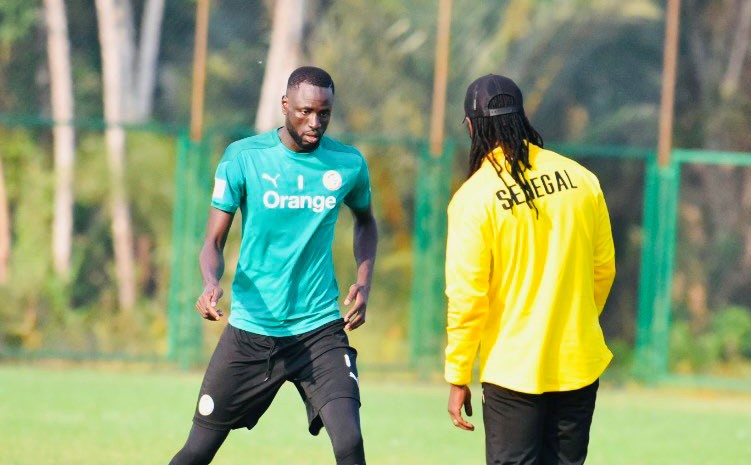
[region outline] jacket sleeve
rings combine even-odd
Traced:
[[[489,310],[488,294],[490,273],[493,232],[488,212],[479,199],[466,198],[460,191],[451,202],[448,212],[448,233],[445,269],[446,279],[446,293],[448,300],[447,323],[447,347],[445,353],[445,380],[451,384],[464,385],[471,381],[472,369]]]
[[[599,190],[597,201],[597,221],[595,229],[594,260],[594,296],[596,305],[599,313],[602,313],[606,301],[612,286],[615,275],[615,253],[610,221],[607,206],[603,194]]]

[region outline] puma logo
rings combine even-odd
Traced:
[[[275,188],[278,188],[277,181],[280,175],[278,174],[274,177],[273,178],[269,175],[265,173],[262,175],[262,179],[266,180],[270,182],[274,185]]]

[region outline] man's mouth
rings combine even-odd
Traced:
[[[303,135],[303,138],[308,142],[314,143],[320,140],[320,134],[316,133],[307,133]]]

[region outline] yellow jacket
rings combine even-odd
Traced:
[[[555,153],[530,144],[531,169],[524,172],[534,192],[539,215],[525,203],[524,195],[507,170],[502,171],[504,183],[488,159],[456,192],[448,208],[448,234],[446,264],[446,292],[448,303],[445,378],[450,384],[464,385],[471,381],[473,363],[479,348],[480,380],[521,392],[532,393],[573,390],[592,384],[602,373],[613,357],[605,343],[599,319],[615,275],[614,248],[607,206],[596,176],[574,161]],[[501,149],[496,149],[493,154],[496,160],[504,160]]]

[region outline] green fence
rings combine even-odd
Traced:
[[[451,193],[455,144],[448,142],[440,156],[430,156],[427,141],[381,137],[363,137],[344,135],[341,139],[362,149],[369,161],[372,180],[376,186],[388,177],[403,177],[401,192],[394,200],[391,187],[374,188],[376,213],[386,234],[382,234],[376,276],[376,289],[370,303],[373,325],[379,326],[377,309],[396,305],[402,308],[389,311],[390,327],[378,327],[373,343],[365,345],[376,346],[375,340],[394,332],[394,328],[409,326],[408,334],[402,333],[392,349],[369,365],[404,370],[411,368],[434,370],[438,365],[444,329],[443,261],[446,226],[444,212]],[[172,273],[169,296],[169,358],[187,367],[206,358],[206,348],[211,347],[216,337],[215,325],[205,326],[192,309],[201,282],[196,263],[205,224],[205,213],[212,170],[224,145],[230,141],[250,134],[245,129],[233,131],[210,131],[201,144],[191,143],[184,134],[179,138],[175,179],[175,201],[173,231]],[[414,218],[399,217],[387,220],[397,203],[407,203],[405,211],[414,211]],[[348,247],[340,244],[347,238],[337,238],[340,262],[352,261]],[[393,295],[394,288],[407,288],[409,295],[406,299]],[[349,266],[337,272],[342,289]],[[395,173],[383,173],[388,168],[392,168],[401,161],[405,165]],[[410,309],[408,322],[399,315],[406,307]],[[411,233],[397,232],[389,228],[411,228]],[[232,278],[233,268],[228,265],[226,283]],[[215,333],[206,337],[203,329]],[[227,250],[237,246],[230,243]]]
[[[247,130],[209,130],[202,143],[192,143],[181,128],[149,126],[128,127],[129,178],[135,234],[149,244],[138,265],[147,280],[133,321],[119,316],[111,282],[113,273],[106,202],[107,184],[101,122],[77,122],[78,152],[76,203],[75,273],[71,282],[50,278],[49,261],[39,244],[50,240],[48,229],[52,142],[50,120],[0,118],[0,158],[4,162],[14,237],[11,281],[0,289],[10,308],[22,309],[21,321],[31,317],[37,325],[30,334],[11,310],[0,312],[4,330],[0,354],[18,357],[60,357],[70,359],[168,360],[186,367],[205,362],[223,326],[198,319],[193,306],[201,287],[197,258],[204,230],[214,168],[226,144],[249,134]],[[464,179],[466,147],[449,139],[439,157],[430,155],[426,140],[345,135],[339,138],[360,148],[368,160],[374,187],[374,205],[382,234],[367,327],[351,336],[357,347],[363,347],[363,365],[433,373],[440,368],[445,340],[444,254],[446,226],[445,209],[452,193]],[[602,323],[617,355],[617,364],[648,382],[668,381],[716,383],[715,377],[677,377],[671,358],[671,340],[677,241],[682,234],[677,220],[682,198],[681,180],[689,167],[751,167],[751,154],[674,150],[669,167],[658,167],[652,150],[611,147],[558,146],[551,147],[576,159],[598,175],[609,203],[618,253],[618,275]],[[351,247],[352,221],[345,212],[341,217],[333,250],[340,287],[345,289],[355,270]],[[240,229],[234,226],[227,249],[227,288],[233,272]]]
[[[636,357],[635,372],[637,376],[646,381],[653,381],[667,371],[671,285],[675,247],[675,225],[678,189],[678,167],[675,163],[666,168],[658,166],[654,158],[651,158],[647,170],[647,179],[644,200],[644,225],[638,318],[637,322]]]
[[[644,240],[640,278],[640,288],[635,373],[639,378],[650,383],[663,382],[687,385],[729,388],[751,390],[751,380],[743,376],[720,377],[709,375],[682,375],[674,373],[670,366],[671,318],[674,313],[673,304],[673,280],[676,273],[676,243],[678,236],[678,209],[681,197],[681,183],[682,173],[687,166],[703,165],[707,167],[716,166],[732,168],[751,167],[751,154],[746,153],[690,150],[672,150],[670,165],[663,167],[658,166],[653,157],[649,162],[644,207]],[[742,204],[733,206],[742,209]]]
[[[445,313],[446,303],[444,295],[445,281],[444,264],[447,226],[445,209],[450,199],[453,162],[456,148],[454,142],[445,143],[441,153],[437,157],[431,154],[426,144],[420,145],[419,166],[416,187],[415,223],[413,233],[413,273],[410,309],[411,311],[409,336],[410,344],[410,362],[412,367],[424,373],[439,368],[445,330]]]
[[[113,262],[112,229],[108,207],[110,188],[104,134],[105,125],[100,121],[75,121],[76,139],[72,251],[69,276],[58,276],[52,270],[52,224],[55,175],[53,163],[53,122],[45,119],[0,115],[0,153],[5,191],[4,201],[9,212],[10,254],[7,260],[8,281],[0,285],[0,293],[7,306],[0,313],[0,355],[88,360],[158,361],[164,358],[168,328],[165,306],[167,285],[163,285],[172,270],[170,264],[174,167],[178,128],[153,124],[127,126],[127,165],[125,174],[134,244],[135,271],[139,297],[131,312],[118,310]]]
[[[185,367],[192,365],[203,358],[202,345],[201,321],[193,310],[193,306],[200,291],[201,278],[197,264],[205,225],[207,200],[210,196],[210,187],[212,168],[210,147],[204,142],[195,143],[185,134],[181,134],[177,145],[173,221],[171,275],[168,306],[168,358]]]
[[[383,172],[383,165],[392,166],[397,160],[407,158],[411,166],[399,170],[407,181],[410,191],[396,201],[406,203],[413,216],[392,222],[394,228],[410,231],[411,243],[406,258],[394,258],[394,244],[387,243],[394,233],[388,231],[389,222],[382,222],[381,226],[387,228],[386,243],[382,240],[375,282],[377,288],[385,289],[386,299],[370,303],[374,314],[379,308],[409,304],[408,320],[393,318],[397,326],[407,329],[397,350],[385,350],[398,355],[381,355],[376,364],[430,373],[440,368],[445,337],[444,259],[446,226],[445,209],[453,191],[462,181],[465,167],[461,161],[466,148],[451,141],[447,142],[440,156],[431,156],[426,141],[344,136],[344,140],[361,148],[368,158],[374,184],[399,174]],[[184,355],[183,363],[196,362],[192,357],[205,357],[206,349],[212,346],[216,333],[206,341],[200,330],[212,328],[196,322],[195,318],[184,319],[186,314],[191,314],[198,278],[194,273],[192,293],[185,293],[185,283],[180,276],[173,277],[170,308],[172,334],[180,334],[178,347],[186,352],[172,351],[178,361]],[[622,165],[631,165],[621,171],[631,171],[631,177],[640,182],[644,176],[644,166],[653,155],[650,151],[609,147],[583,147],[560,146],[555,148],[587,163],[595,172],[604,170],[615,160]],[[200,240],[193,232],[203,229],[202,217],[183,236],[192,237],[195,242],[178,242],[178,234],[185,226],[175,228],[175,256],[186,262],[184,266],[174,265],[180,270],[195,263]],[[215,161],[217,156],[229,140],[247,135],[241,130],[233,133],[213,133],[206,138],[212,141],[196,147],[206,153],[183,151]],[[638,261],[633,262],[630,279],[625,279],[616,284],[616,292],[627,296],[619,306],[627,306],[637,293],[635,276],[638,271]],[[176,192],[178,204],[175,211],[176,224],[183,216],[181,209],[196,210],[191,194],[178,186]],[[379,218],[387,217],[390,208],[386,193],[392,190],[388,185],[373,189]],[[641,207],[629,212],[619,212],[616,218],[627,228],[635,229],[641,226]],[[375,347],[387,340],[383,336],[392,332],[389,328],[371,328],[352,336],[375,334],[376,341],[365,346]],[[390,292],[394,289],[405,288],[405,282],[410,283],[407,302]],[[202,169],[198,163],[182,163],[177,169]],[[340,247],[344,251],[337,265],[347,261],[348,247]],[[638,185],[624,187],[641,193],[644,189]],[[403,265],[394,270],[392,263],[400,260]],[[185,178],[196,179],[199,174],[184,174]],[[635,311],[631,310],[629,318],[636,320]],[[189,142],[182,142],[179,147],[190,147]],[[370,321],[377,326],[374,315]]]

